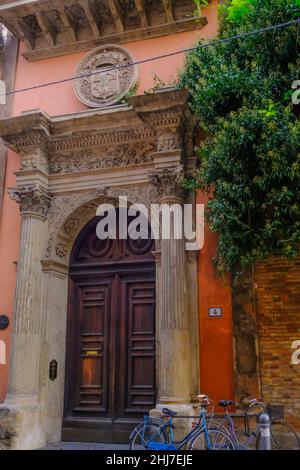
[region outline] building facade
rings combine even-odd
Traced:
[[[297,264],[286,264],[281,284],[288,299],[274,292],[272,261],[237,279],[218,279],[211,262],[216,246],[216,237],[205,227],[204,245],[201,250],[187,250],[185,240],[124,240],[120,234],[121,224],[117,227],[117,239],[101,241],[96,237],[97,209],[101,203],[118,208],[119,197],[127,198],[128,204],[142,204],[150,210],[151,204],[204,204],[205,196],[182,192],[182,179],[194,170],[196,163],[196,149],[201,143],[202,136],[187,104],[187,92],[171,87],[184,62],[184,54],[169,55],[217,34],[217,2],[198,12],[192,0],[108,0],[0,2],[0,21],[11,31],[5,49],[10,58],[3,61],[12,67],[8,89],[16,91],[9,99],[1,116],[0,133],[3,140],[1,175],[4,190],[1,205],[0,246],[0,281],[3,294],[0,300],[0,314],[8,317],[10,326],[0,331],[0,339],[5,346],[5,358],[0,368],[0,448],[36,448],[62,440],[125,442],[135,422],[147,411],[155,413],[165,405],[192,416],[200,392],[210,395],[214,400],[251,397],[263,394],[276,405],[285,400],[295,421],[299,415],[298,402],[299,374],[289,357],[292,341],[296,340],[299,299]],[[289,382],[288,391],[283,391],[281,369],[283,362]],[[289,312],[285,331],[273,326],[283,322],[287,304]],[[274,357],[272,340],[278,345],[278,355]],[[272,387],[271,375],[276,378],[276,387]]]

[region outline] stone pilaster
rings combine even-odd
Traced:
[[[190,344],[191,353],[190,372],[191,398],[193,402],[198,400],[200,385],[199,379],[200,369],[199,358],[200,360],[199,351],[199,326],[198,303],[198,275],[197,271],[198,267],[197,262],[199,251],[186,251],[187,269],[188,298],[189,318]]]
[[[159,404],[186,404],[191,402],[190,375],[190,367],[192,359],[190,351],[189,311],[188,307],[187,290],[185,243],[184,237],[176,239],[174,231],[175,224],[170,223],[170,239],[161,239],[159,298],[157,316],[157,323],[159,343],[158,347],[159,393],[158,400]],[[183,174],[183,169],[181,165],[171,170],[163,170],[150,176],[151,181],[159,190],[161,197],[160,204],[176,205],[181,208],[183,203],[183,194],[181,185]]]
[[[39,402],[40,368],[41,352],[45,318],[43,273],[41,264],[41,260],[45,246],[47,231],[46,216],[50,203],[51,197],[44,189],[37,185],[33,185],[10,191],[10,196],[19,203],[22,217],[18,268],[14,307],[10,370],[8,395],[3,406],[8,408],[14,431],[14,441],[11,447],[19,449],[18,442],[26,443],[26,432],[28,437],[28,425],[32,431],[31,439],[33,448],[37,447],[42,438],[39,432],[38,416]]]

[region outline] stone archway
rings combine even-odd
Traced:
[[[125,188],[109,188],[90,191],[82,194],[53,198],[49,213],[49,220],[48,224],[50,228],[42,263],[47,289],[46,299],[47,323],[49,330],[45,335],[44,348],[44,363],[49,364],[54,358],[60,366],[58,369],[57,386],[53,386],[47,379],[48,370],[46,369],[42,372],[44,379],[44,394],[46,410],[45,417],[47,421],[48,434],[47,441],[60,441],[63,416],[63,409],[65,382],[65,367],[68,291],[68,277],[70,257],[75,241],[89,221],[95,217],[98,205],[102,203],[108,203],[118,208],[118,196],[127,197],[128,205],[142,203],[148,208],[152,199],[154,203],[156,191],[148,184],[141,187],[137,190]],[[100,433],[103,440],[106,436]]]

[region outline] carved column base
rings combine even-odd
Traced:
[[[154,418],[162,418],[162,409],[167,408],[173,411],[177,412],[178,419],[175,415],[174,420],[175,429],[174,427],[174,435],[175,441],[181,440],[190,430],[192,421],[196,419],[192,417],[195,417],[199,412],[199,402],[198,407],[194,404],[190,403],[183,403],[165,402],[163,403],[159,402],[156,406],[156,408],[151,410],[149,413],[150,416]]]
[[[31,450],[41,448],[46,445],[46,439],[45,428],[42,423],[39,403],[36,395],[25,395],[17,397],[15,395],[12,399],[8,396],[5,401],[0,407],[0,450]]]

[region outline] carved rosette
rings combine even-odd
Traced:
[[[183,183],[184,179],[184,170],[182,165],[178,165],[177,167],[170,169],[164,169],[158,172],[148,174],[151,183],[156,187],[158,192],[160,195],[160,203],[171,203],[182,202],[184,195]]]
[[[46,219],[49,208],[51,203],[51,199],[52,195],[45,189],[38,185],[32,186],[25,186],[21,188],[9,190],[9,194],[12,200],[16,201],[20,206],[20,210],[22,215],[31,215],[38,216],[42,218]]]

